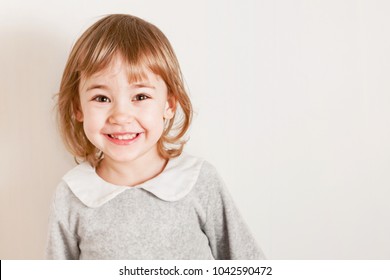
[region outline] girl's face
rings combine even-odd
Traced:
[[[174,114],[174,104],[168,100],[167,86],[160,76],[156,75],[149,70],[145,69],[146,78],[139,82],[130,83],[127,69],[120,56],[116,56],[106,68],[88,78],[81,77],[79,91],[81,109],[76,116],[77,120],[82,122],[85,133],[90,142],[104,154],[104,161],[119,163],[135,163],[141,159],[151,160],[160,159],[157,148],[157,143],[163,132],[165,119],[171,119]],[[145,160],[141,161],[145,164]]]

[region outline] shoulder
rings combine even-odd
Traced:
[[[67,182],[66,182],[63,178],[58,184],[55,190],[54,195],[52,200],[53,202],[53,206],[58,213],[65,211],[67,212],[71,210],[72,209],[77,209],[84,206],[81,202],[77,197],[72,191]]]
[[[196,184],[200,187],[207,188],[208,191],[212,190],[217,191],[224,191],[225,189],[225,183],[219,173],[217,169],[213,164],[206,160],[204,160],[201,167],[199,171],[197,183]]]
[[[226,184],[217,169],[213,164],[206,160],[204,160],[198,174],[197,180],[194,186],[193,190],[202,201],[207,204],[207,208],[217,204],[221,204],[224,200],[230,200],[230,195],[226,186]]]
[[[57,204],[68,203],[76,198],[70,189],[67,183],[63,180],[61,180],[57,186],[55,190],[54,198],[54,202]]]
[[[201,168],[199,172],[198,179],[199,182],[215,183],[221,183],[222,179],[219,174],[216,167],[208,161],[206,160],[205,159],[202,163],[202,164]]]

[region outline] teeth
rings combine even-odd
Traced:
[[[110,137],[120,140],[129,140],[133,139],[138,135],[135,133],[131,134],[127,134],[119,135],[110,134]]]

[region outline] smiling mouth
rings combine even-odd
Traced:
[[[137,137],[140,133],[128,133],[126,134],[107,134],[108,136],[109,137],[113,139],[122,140],[131,140]]]

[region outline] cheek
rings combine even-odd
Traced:
[[[84,130],[86,134],[96,132],[94,131],[100,130],[103,125],[104,125],[105,121],[103,114],[99,114],[86,110],[84,114],[84,118],[83,123]]]
[[[142,112],[142,116],[140,119],[142,127],[143,126],[146,128],[157,130],[155,131],[159,133],[163,131],[164,125],[163,110],[159,107],[157,108],[152,109],[154,110],[146,110]]]

